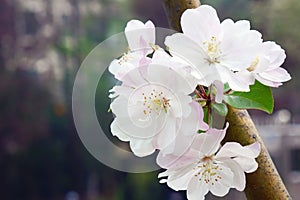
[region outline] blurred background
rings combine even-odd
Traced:
[[[74,126],[71,109],[71,98],[74,79],[81,62],[96,45],[113,34],[123,31],[128,20],[135,18],[145,21],[151,19],[156,26],[168,28],[168,24],[161,0],[0,0],[0,178],[0,199],[9,200],[126,200],[154,199],[177,200],[185,199],[185,192],[174,192],[165,185],[159,184],[157,178],[158,171],[144,174],[129,174],[116,171],[103,165],[89,154],[79,139]],[[220,18],[249,19],[253,28],[262,32],[265,40],[274,40],[286,50],[287,58],[284,66],[292,75],[293,79],[282,87],[273,90],[275,98],[275,113],[269,116],[261,112],[250,112],[259,129],[279,171],[294,199],[300,199],[300,125],[300,106],[299,102],[300,74],[300,26],[299,22],[300,0],[231,0],[215,1],[203,0],[202,3],[213,5],[217,8]],[[105,79],[103,88],[96,95],[97,108],[103,117],[99,119],[105,128],[105,132],[109,134],[109,125],[112,120],[111,114],[107,113],[109,102],[107,89],[111,88],[113,80]],[[232,192],[224,199],[244,199],[243,193]]]

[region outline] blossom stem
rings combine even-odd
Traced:
[[[211,110],[212,112],[211,107],[211,102],[209,99],[207,102],[207,106],[206,104],[207,108],[207,124],[208,124],[211,129],[212,127],[212,123],[213,125],[212,121],[212,117]]]
[[[208,97],[204,88],[202,85],[199,85],[200,91],[201,89],[201,94],[202,94],[204,98],[209,99],[209,97]]]
[[[232,90],[233,89],[230,89],[228,90],[223,94],[229,94]]]
[[[200,98],[204,98],[205,99],[202,95],[202,93],[200,93],[196,88],[194,91],[196,95]]]

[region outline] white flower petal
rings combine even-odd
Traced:
[[[215,85],[216,89],[215,101],[218,103],[222,103],[224,94],[223,95],[224,91],[224,84],[220,81],[215,80],[213,84]]]
[[[261,43],[262,39],[261,40],[261,35],[258,31],[249,30],[250,27],[246,21],[238,22],[234,23],[231,19],[227,19],[222,22],[223,38],[220,47],[222,51],[222,60],[221,64],[227,67],[231,70],[240,71],[249,67],[252,61],[256,59],[257,53],[257,46]]]
[[[260,144],[257,142],[254,143],[250,145],[245,146],[241,146],[239,143],[235,142],[226,142],[221,148],[218,153],[217,152],[216,158],[236,157],[238,156],[251,158],[255,158],[259,155],[260,151]]]
[[[191,108],[190,103],[192,102],[192,98],[189,96],[182,94],[177,94],[177,95],[170,99],[169,104],[170,102],[170,107],[171,107],[170,111],[174,117],[176,117],[180,119],[185,118],[189,116],[191,112]]]
[[[138,20],[132,20],[127,23],[127,25],[125,29],[125,33],[129,46],[129,48],[133,51],[137,51],[147,49],[148,51],[152,51],[152,49],[149,44],[155,44],[155,29],[154,24],[150,21],[146,22],[146,24]]]
[[[252,172],[256,170],[258,166],[258,165],[255,159],[259,155],[260,151],[260,143],[256,142],[250,145],[245,146],[241,146],[239,143],[233,142],[226,142],[219,151],[216,156],[216,159],[221,160],[226,160],[229,158],[233,158],[245,172]]]
[[[254,158],[240,157],[235,157],[237,158],[232,159],[237,162],[243,170],[243,171],[247,173],[251,173],[257,170],[258,166],[258,164]]]
[[[130,137],[126,134],[121,131],[114,120],[111,124],[110,126],[112,135],[117,136],[121,141],[125,141],[126,142],[130,140]]]
[[[219,150],[220,143],[223,139],[225,137],[226,131],[229,125],[229,123],[226,123],[226,125],[225,129],[221,129],[221,130],[210,128],[212,129],[208,129],[208,131],[197,136],[194,141],[192,145],[192,146],[194,149],[198,149],[202,154],[206,156],[210,156],[217,152],[218,148]]]
[[[224,83],[228,83],[229,86],[232,90],[237,91],[248,92],[250,91],[250,87],[251,82],[247,82],[247,80],[243,80],[242,77],[237,74],[236,74],[225,67],[221,66],[218,66],[217,70],[222,78],[222,82]]]
[[[248,84],[253,85],[255,82],[255,74],[252,73],[247,70],[242,70],[244,71],[240,71],[235,73],[237,77],[240,77],[238,78],[245,81],[243,82],[250,83]]]
[[[190,181],[192,176],[193,176],[191,169],[189,172],[176,179],[170,180],[167,181],[167,185],[171,188],[176,191],[182,190],[186,190],[188,186],[189,182]],[[171,176],[168,177],[171,178],[172,178],[172,174]]]
[[[160,48],[154,52],[151,63],[154,64],[161,66],[165,66],[174,70],[181,78],[182,79],[184,79],[184,82],[188,84],[182,84],[178,86],[182,87],[181,86],[189,85],[189,89],[193,90],[197,86],[197,82],[194,76],[192,76],[189,69],[191,69],[191,67],[182,59],[176,56],[171,56],[162,49]],[[180,87],[179,89],[178,87],[178,91],[181,91]],[[187,90],[185,89],[181,90],[183,91]]]
[[[277,44],[275,42],[267,41],[268,42],[263,42],[262,47],[264,51],[264,54],[268,57],[270,61],[270,65],[268,66],[268,70],[276,69],[276,68],[280,67],[283,63],[286,57],[285,51]]]
[[[108,91],[112,94],[109,95],[109,98],[114,98],[120,95],[127,96],[131,95],[130,94],[133,90],[132,88],[124,86],[115,86],[110,90]]]
[[[255,74],[254,76],[256,80],[263,84],[267,86],[274,87],[278,87],[282,85],[282,83],[278,82],[270,81],[261,77],[259,74]]]
[[[175,141],[176,135],[176,119],[172,117],[167,117],[163,126],[163,129],[161,130],[159,136],[158,134],[158,139],[157,144],[159,149],[163,149],[167,147],[170,144]]]
[[[183,34],[181,33],[176,33],[171,36],[167,36],[165,40],[165,45],[168,47],[171,54],[182,59],[188,63],[196,72],[194,73],[197,74],[198,79],[204,78],[206,75],[211,73],[211,67],[207,64],[207,60],[208,56],[201,47],[201,46],[194,41]]]
[[[255,70],[254,68],[253,73],[258,73],[263,72],[267,70],[268,70],[268,68],[270,64],[270,60],[265,56],[260,56],[258,62],[257,66],[255,66]]]
[[[147,156],[155,152],[155,149],[152,144],[152,140],[150,139],[137,139],[133,140],[130,140],[130,147],[133,152],[136,156],[142,157]]]
[[[168,178],[167,183],[169,187],[176,191],[182,190],[186,190],[188,186],[189,182],[193,176],[193,165],[187,165],[180,169],[175,171],[168,176]]]
[[[192,178],[188,185],[187,192],[187,196],[188,200],[204,200],[205,195],[209,192],[209,190],[207,186],[203,181],[199,181],[197,177],[192,177]]]
[[[230,189],[231,188],[220,183],[220,180],[219,182],[215,182],[214,186],[211,186],[210,189],[211,193],[216,196],[221,197],[225,196],[229,191]]]
[[[231,185],[231,187],[233,187],[240,191],[243,191],[245,188],[246,184],[246,180],[244,171],[237,162],[231,159],[227,159],[223,161],[222,165],[224,165],[229,168],[233,173],[233,181]]]
[[[182,123],[180,129],[180,130],[183,135],[193,135],[199,130],[205,131],[209,129],[209,126],[203,121],[204,115],[203,109],[202,108],[197,102],[193,101],[189,104],[190,106],[191,112],[189,116],[186,118],[182,119]]]
[[[270,71],[262,72],[264,73],[259,73],[259,76],[267,80],[275,82],[285,82],[291,79],[291,77],[289,73],[284,69],[280,67],[278,68]]]
[[[188,36],[194,40],[199,44],[197,45],[202,45],[204,41],[209,41],[212,36],[218,37],[221,31],[220,21],[217,15],[217,14],[216,10],[212,7],[207,5],[203,5],[195,9],[188,9],[182,14],[181,21],[181,26],[184,34]]]
[[[199,67],[197,72],[199,75],[198,71],[202,72],[202,69],[207,69],[207,70],[204,77],[199,79],[198,83],[201,85],[209,87],[214,82],[217,80],[218,81],[222,81],[223,79],[223,74],[218,72],[218,65],[214,64],[208,65],[206,62],[206,66],[204,65],[203,65]],[[209,66],[208,67],[208,68],[205,67]]]

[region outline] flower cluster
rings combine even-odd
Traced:
[[[122,83],[112,88],[110,96],[113,100],[110,107],[115,116],[114,120],[111,125],[111,133],[123,141],[129,142],[131,149],[135,155],[141,157],[149,155],[158,150],[157,164],[167,170],[159,174],[159,178],[165,177],[160,182],[165,183],[174,190],[187,190],[187,198],[193,200],[203,199],[209,191],[216,196],[225,196],[231,187],[243,192],[245,185],[245,173],[252,173],[259,167],[255,159],[260,154],[260,146],[257,142],[243,147],[239,143],[233,142],[221,143],[230,124],[226,123],[224,129],[218,129],[214,128],[212,113],[214,109],[222,115],[226,115],[227,109],[226,95],[232,95],[238,92],[252,93],[251,88],[258,84],[263,88],[276,87],[289,80],[290,76],[286,70],[280,67],[285,59],[285,52],[280,46],[273,42],[264,42],[260,33],[250,29],[250,23],[245,20],[235,22],[229,19],[220,22],[215,9],[207,5],[203,5],[195,9],[189,9],[184,12],[181,18],[181,26],[184,33],[176,33],[165,38],[166,50],[155,44],[155,27],[151,21],[144,23],[137,20],[130,20],[125,29],[125,33],[130,49],[121,57],[111,62],[108,70]]]

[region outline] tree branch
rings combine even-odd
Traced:
[[[175,30],[180,31],[181,31],[180,20],[180,18],[182,14],[186,9],[193,8],[200,6],[200,1],[198,0],[163,0],[164,2],[164,7],[168,18],[169,24],[169,26]]]
[[[243,145],[251,144],[257,141],[261,144],[261,152],[257,160],[259,166],[256,172],[250,174],[246,174],[246,178],[247,180],[245,192],[248,200],[256,200],[260,199],[265,200],[287,200],[291,198],[276,169],[262,140],[259,135],[259,134],[246,110],[238,110],[228,106],[229,111],[226,119],[230,124],[230,125],[225,138],[223,142],[232,141],[238,142]],[[167,14],[170,26],[177,31],[181,31],[180,23],[180,19],[181,15],[186,9],[191,8],[195,8],[200,5],[200,1],[196,0],[163,0],[165,9]]]
[[[261,138],[254,124],[246,110],[239,110],[228,106],[229,111],[226,120],[230,124],[225,138],[223,142],[233,141],[238,142],[242,145],[247,145],[251,144],[255,142],[259,142],[261,146],[261,152],[257,160],[259,167],[254,173],[246,174],[246,186],[245,193],[248,200],[255,200],[259,199],[270,200],[282,200],[291,199],[291,198],[277,171]]]

